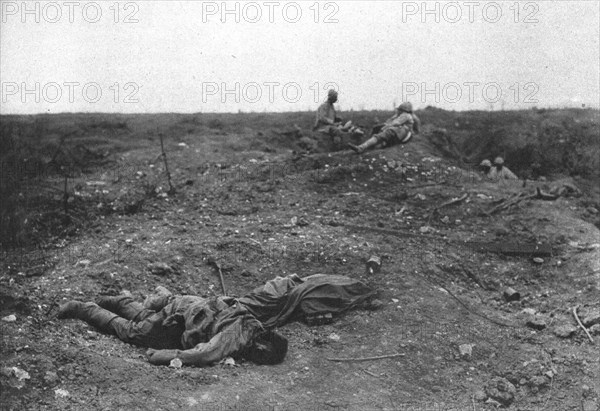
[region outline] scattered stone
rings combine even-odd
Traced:
[[[532,318],[526,322],[526,326],[536,330],[542,330],[546,328],[546,322],[539,318]]]
[[[82,259],[84,260],[80,260],[74,265],[77,267],[82,267],[87,268],[91,263],[91,261],[86,259]]]
[[[180,369],[182,366],[183,365],[181,360],[179,358],[175,358],[170,361],[169,367],[177,369]]]
[[[577,330],[578,329],[574,326],[570,325],[564,325],[556,327],[555,327],[553,331],[555,335],[561,338],[570,338]]]
[[[484,402],[487,404],[489,404],[495,407],[496,408],[498,408],[502,406],[502,404],[495,400],[491,398],[489,398]]]
[[[522,313],[533,316],[536,314],[536,310],[532,308],[526,308],[522,310]]]
[[[582,387],[582,396],[585,398],[587,398],[591,392],[591,390],[589,386],[584,384]]]
[[[582,402],[582,411],[597,411],[598,409],[597,402],[594,400],[586,400]]]
[[[371,300],[368,306],[369,309],[374,310],[381,309],[385,304],[384,302],[378,299]]]
[[[555,375],[556,374],[552,371],[548,371],[543,374],[550,379],[553,379]]]
[[[57,389],[53,392],[55,392],[55,397],[58,398],[65,398],[69,396],[70,394],[67,390],[61,389]]]
[[[157,263],[152,263],[148,265],[148,269],[152,274],[159,275],[163,276],[171,274],[174,272],[173,268],[169,265],[163,262],[155,262]]]
[[[248,270],[249,269],[244,269],[241,273],[242,276],[245,277],[252,277],[253,275],[252,271]]]
[[[504,378],[500,377],[495,377],[488,383],[485,389],[486,394],[491,398],[489,399],[496,401],[501,405],[505,406],[509,406],[514,400],[516,389],[514,385]]]
[[[459,350],[461,358],[466,359],[470,359],[472,355],[472,349],[474,345],[472,344],[463,344],[459,346]]]
[[[44,376],[43,378],[45,383],[49,385],[51,385],[55,384],[60,381],[59,380],[57,373],[51,371],[47,371]]]
[[[505,289],[503,293],[504,299],[508,302],[516,301],[520,300],[520,293],[513,289],[509,287]]]
[[[25,371],[16,367],[4,367],[0,370],[0,374],[1,374],[9,379],[8,384],[12,387],[19,389],[19,390],[25,386],[25,380],[30,379],[30,375]]]
[[[16,320],[16,316],[13,314],[7,316],[2,318],[2,321],[5,322],[15,322]]]
[[[586,210],[591,214],[598,214],[599,211],[594,207],[588,207]]]
[[[18,380],[22,381],[26,379],[30,379],[30,377],[29,373],[23,370],[16,367],[12,367],[12,371],[15,376]]]
[[[297,220],[297,225],[301,227],[308,226],[309,224],[310,223],[306,220],[307,219],[301,218]]]
[[[534,387],[540,388],[546,386],[548,383],[548,379],[544,376],[534,376],[529,379],[529,384]]]
[[[533,261],[537,264],[542,264],[544,263],[544,259],[543,259],[539,257],[535,257],[534,259],[533,257]]]
[[[427,233],[436,231],[435,230],[435,229],[429,226],[423,226],[419,228],[419,231],[424,234]]]
[[[508,229],[504,228],[496,228],[498,229],[494,230],[496,235],[502,237],[504,237],[510,235],[511,233]]]
[[[600,324],[600,310],[595,309],[587,313],[583,319],[582,320],[583,325],[588,328],[598,324]]]
[[[329,339],[333,341],[339,341],[341,338],[338,334],[334,333],[332,333],[328,336],[328,340]]]
[[[415,197],[416,198],[422,201],[424,201],[428,198],[424,195],[419,193],[420,194],[416,194]]]
[[[475,400],[479,402],[481,402],[485,401],[488,397],[486,393],[482,390],[478,390],[480,391],[475,392],[474,397]]]

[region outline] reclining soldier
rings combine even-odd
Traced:
[[[420,131],[420,120],[413,112],[413,108],[411,102],[404,102],[398,106],[396,114],[389,119],[383,124],[375,127],[370,138],[358,146],[351,143],[347,145],[356,153],[361,154],[366,150],[379,144],[383,144],[386,146],[397,144],[405,144],[412,138],[413,134],[418,134]]]

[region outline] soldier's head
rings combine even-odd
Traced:
[[[495,167],[499,170],[501,170],[502,169],[504,164],[504,159],[501,157],[499,156],[495,158],[494,163]]]
[[[328,92],[328,100],[330,103],[334,103],[338,101],[338,93],[336,90],[332,89],[331,88]]]
[[[413,107],[411,103],[409,102],[402,102],[398,107],[398,111],[402,112],[411,113],[412,113],[413,109]]]
[[[480,163],[480,169],[481,169],[483,173],[487,174],[491,169],[492,167],[492,163],[487,158]]]
[[[288,351],[288,340],[283,336],[271,330],[262,333],[254,340],[251,346],[246,349],[244,357],[257,364],[264,364],[270,365],[282,363]]]

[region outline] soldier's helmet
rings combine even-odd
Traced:
[[[328,98],[337,97],[338,97],[338,92],[334,89],[329,89],[328,92]]]
[[[504,159],[501,157],[496,157],[494,161],[494,165],[503,165],[504,163]]]
[[[409,102],[404,102],[399,105],[398,109],[405,112],[412,113],[413,109],[413,107],[411,103]]]
[[[482,167],[489,167],[491,168],[492,166],[492,162],[491,164],[490,160],[486,159],[484,160],[480,163],[481,168]]]

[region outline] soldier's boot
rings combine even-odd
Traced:
[[[78,301],[71,301],[61,305],[57,317],[62,319],[69,318],[78,319],[82,320],[104,332],[115,335],[114,322],[121,322],[127,324],[126,320],[111,312],[102,308],[94,303],[85,303]]]
[[[378,142],[377,138],[373,137],[372,137],[367,140],[358,146],[348,142],[348,146],[354,151],[359,154],[361,154],[367,149],[376,145]]]
[[[62,319],[73,319],[78,318],[79,313],[82,309],[83,303],[79,301],[70,301],[66,303],[59,306],[59,310],[57,314],[57,318]]]
[[[104,296],[99,298],[97,302],[100,307],[118,315],[128,320],[140,321],[154,313],[154,311],[146,310],[143,305],[132,298],[128,296],[121,295],[119,296]]]

